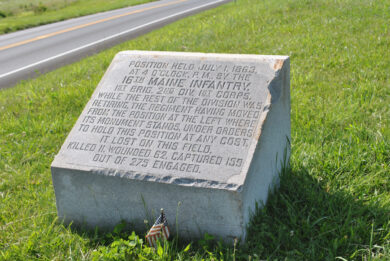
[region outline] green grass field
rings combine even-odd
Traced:
[[[119,260],[127,255],[127,259],[204,260],[390,260],[390,51],[390,1],[352,0],[264,0],[240,0],[180,21],[91,57],[31,80],[25,81],[13,88],[0,91],[0,259],[7,260],[41,259],[46,260]],[[78,231],[62,225],[57,220],[54,191],[51,183],[50,164],[115,54],[123,50],[153,50],[290,55],[291,61],[292,146],[291,168],[282,175],[280,190],[271,196],[266,206],[255,214],[250,226],[246,243],[238,246],[215,243],[207,236],[202,240],[188,244],[176,239],[155,252],[143,245],[131,231],[117,230],[109,234],[102,234],[96,231]]]
[[[0,0],[0,34],[2,34],[27,28],[50,23],[84,15],[96,13],[128,6],[136,5],[152,1],[154,0]]]

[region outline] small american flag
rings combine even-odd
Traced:
[[[165,239],[166,240],[168,239],[170,234],[168,225],[163,209],[161,209],[161,213],[159,217],[149,231],[146,236],[147,241],[150,247],[157,247],[157,242],[161,237]]]

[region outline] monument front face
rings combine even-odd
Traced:
[[[99,225],[99,217],[92,217],[97,222],[89,222],[88,214],[79,209],[83,203],[66,204],[78,193],[79,201],[98,202],[99,194],[111,191],[112,203],[106,194],[102,200],[107,202],[108,212],[112,212],[109,207],[117,204],[119,195],[128,192],[135,204],[132,210],[125,210],[116,217],[110,216],[113,222],[107,222],[100,210],[102,226],[122,219],[142,219],[136,200],[147,199],[150,192],[152,208],[158,209],[167,205],[176,206],[178,201],[196,197],[199,192],[194,188],[203,188],[217,192],[211,198],[221,200],[225,197],[224,193],[235,193],[237,204],[245,203],[245,190],[252,191],[245,184],[252,170],[267,166],[257,166],[261,160],[254,157],[260,149],[259,140],[269,139],[264,132],[265,122],[272,121],[268,116],[273,104],[283,106],[281,116],[275,116],[278,121],[283,120],[280,126],[271,127],[271,136],[284,141],[274,141],[278,153],[285,149],[290,130],[289,115],[289,77],[288,58],[279,56],[231,55],[152,52],[135,52],[120,52],[115,58],[79,118],[52,164],[53,182],[55,187],[59,214],[66,219],[77,219],[91,225]],[[92,192],[78,187],[83,181],[93,188]],[[173,191],[177,197],[169,202],[168,190]],[[275,176],[280,169],[279,163],[275,162],[277,166],[270,175]],[[110,179],[121,179],[118,184],[109,184]],[[245,213],[236,213],[242,219]],[[88,203],[91,213],[94,208]],[[207,211],[206,206],[199,205]],[[217,193],[222,193],[219,199]],[[273,150],[267,152],[274,154]]]

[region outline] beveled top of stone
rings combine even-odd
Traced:
[[[279,73],[288,60],[288,56],[274,56],[227,54],[136,51],[124,51],[116,55],[52,164],[52,168],[78,169],[91,172],[97,175],[111,175],[140,180],[161,182],[187,186],[208,187],[233,190],[237,190],[243,185],[251,163],[254,152],[260,138],[262,126],[272,103],[278,100],[281,81],[277,80]]]

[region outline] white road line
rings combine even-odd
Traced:
[[[83,49],[106,41],[137,30],[163,21],[168,20],[177,16],[191,12],[214,4],[226,1],[227,0],[218,0],[203,5],[186,10],[166,17],[158,19],[153,21],[133,28],[110,36],[91,43],[85,45],[68,51],[62,53],[45,59],[26,66],[20,68],[1,75],[0,74],[0,79],[19,72],[33,67],[47,62],[67,55],[71,53],[76,52]]]

